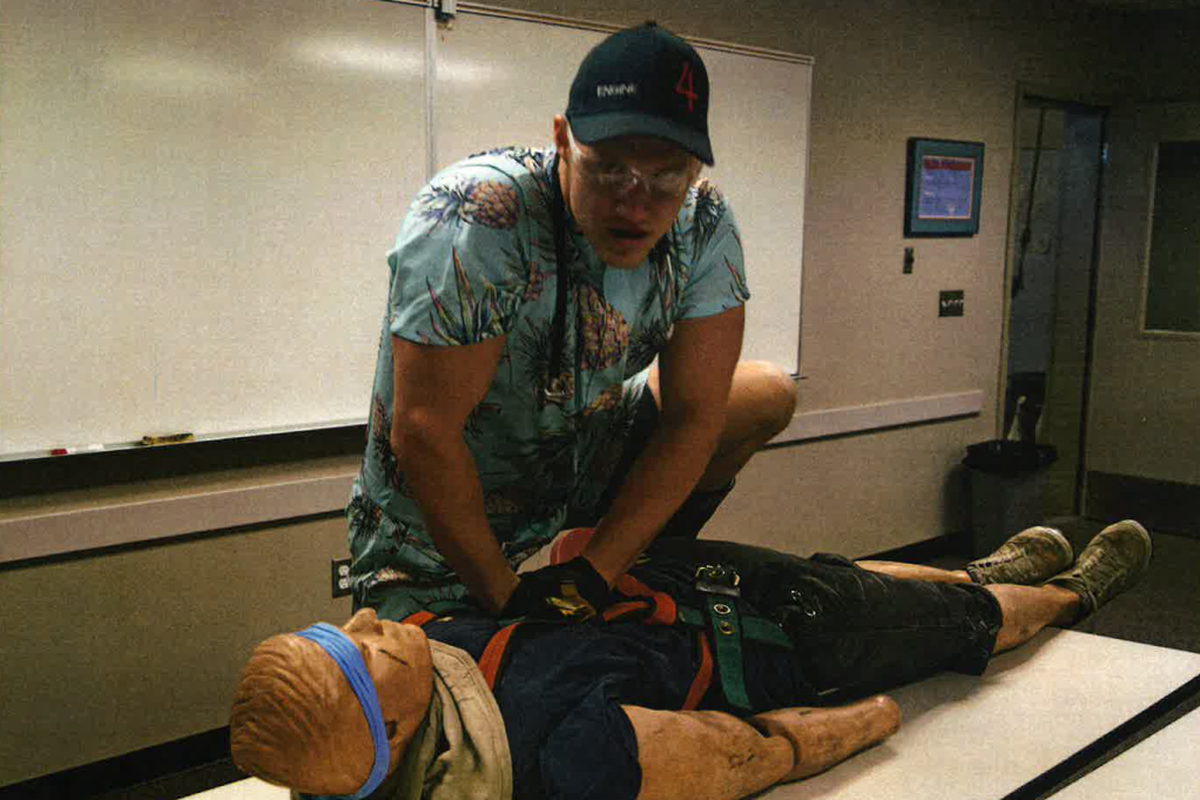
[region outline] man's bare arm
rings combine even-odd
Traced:
[[[636,733],[642,780],[637,800],[736,800],[779,783],[814,775],[885,739],[899,728],[900,710],[890,698],[877,696],[842,707],[824,709],[796,708],[775,710],[743,720],[719,711],[670,712],[627,705],[622,707]]]
[[[661,406],[659,427],[636,462],[583,553],[610,585],[628,569],[693,489],[712,456],[723,428],[732,378],[740,353],[744,322],[744,307],[738,306],[713,316],[680,321],[661,356],[659,366]]]
[[[390,444],[434,543],[474,597],[493,613],[500,611],[519,580],[503,556],[485,515],[482,488],[473,458],[462,436],[465,420],[488,392],[505,340],[503,336],[470,345],[446,347],[419,344],[391,336],[395,393]]]

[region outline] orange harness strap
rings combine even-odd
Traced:
[[[619,579],[614,587],[619,593],[627,597],[646,598],[653,603],[654,609],[651,615],[645,620],[645,624],[660,625],[674,625],[677,621],[677,607],[673,598],[664,592],[652,589],[630,575],[626,574]]]
[[[480,657],[478,665],[490,689],[494,689],[510,639],[522,622],[514,622],[496,633],[489,641]]]
[[[713,659],[704,630],[700,630],[696,633],[698,645],[700,650],[700,664],[695,677],[687,695],[681,710],[694,710],[711,686],[713,671]]]
[[[634,613],[650,608],[650,603],[644,600],[635,600],[616,603],[608,607],[602,614],[602,618],[607,622],[611,622],[617,620]]]
[[[489,641],[480,657],[478,664],[490,690],[494,688],[511,637],[521,623],[515,622],[498,631]],[[413,613],[401,621],[401,624],[410,624],[420,627],[439,616],[427,610],[422,610]]]
[[[678,620],[678,609],[673,597],[663,592],[652,589],[626,573],[619,579],[613,588],[620,594],[633,599],[613,604],[603,612],[602,617],[607,623],[651,608],[652,612],[641,621],[646,625],[674,625]],[[489,688],[494,690],[512,636],[522,623],[518,621],[510,624],[494,634],[485,647],[477,663]],[[681,710],[694,710],[711,686],[714,665],[711,651],[704,631],[697,631],[697,641],[700,654],[700,663]],[[439,615],[427,610],[415,612],[402,620],[402,624],[422,626]]]
[[[401,621],[401,624],[411,624],[420,627],[438,616],[428,610],[421,610],[413,613]]]

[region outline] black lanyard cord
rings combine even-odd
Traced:
[[[559,377],[566,366],[562,362],[565,343],[565,320],[567,303],[568,281],[566,251],[566,240],[565,203],[558,175],[559,157],[557,153],[551,167],[552,200],[551,207],[553,220],[556,263],[556,308],[551,330],[552,340],[552,353],[548,369],[547,380],[548,384]]]

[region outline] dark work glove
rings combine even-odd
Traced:
[[[500,614],[501,618],[527,617],[536,619],[558,621],[584,621],[594,616],[610,604],[610,592],[605,581],[586,558],[580,556],[566,562],[548,566],[521,574],[518,585]]]

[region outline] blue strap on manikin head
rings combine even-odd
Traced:
[[[374,763],[370,774],[363,786],[353,795],[345,796],[357,800],[374,792],[386,777],[390,759],[390,752],[382,713],[373,679],[357,646],[338,628],[327,623],[317,623],[295,634],[317,644],[332,658],[344,674],[355,694],[366,718],[374,745]]]

